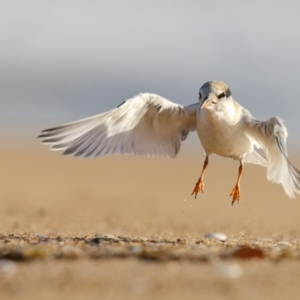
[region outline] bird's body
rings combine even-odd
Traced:
[[[240,180],[244,163],[253,163],[267,167],[267,177],[271,182],[281,183],[288,197],[294,198],[294,193],[300,193],[300,172],[291,165],[287,157],[286,143],[287,131],[280,118],[274,117],[264,122],[257,121],[251,116],[250,112],[237,103],[231,96],[231,91],[225,83],[218,81],[209,81],[200,88],[199,95],[199,102],[188,106],[179,105],[154,94],[140,94],[124,102],[116,108],[96,116],[42,131],[40,137],[43,143],[50,144],[52,150],[63,150],[65,154],[72,154],[76,156],[95,157],[110,154],[127,154],[175,157],[180,149],[181,141],[185,140],[189,132],[196,130],[202,145],[206,153],[206,157],[201,175],[192,193],[196,197],[199,192],[204,190],[203,175],[209,161],[209,157],[212,153],[239,161],[240,163],[238,180],[231,194],[233,198],[232,203],[240,200]],[[262,148],[266,155],[267,161],[257,152],[255,148]]]
[[[253,151],[253,143],[249,137],[245,133],[245,126],[243,120],[240,116],[242,113],[239,108],[237,110],[235,103],[232,102],[222,108],[222,110],[216,113],[207,109],[200,109],[197,117],[197,132],[202,145],[205,150],[208,154],[214,153],[221,156],[237,160],[242,158],[245,155]],[[239,118],[235,117],[237,113]]]

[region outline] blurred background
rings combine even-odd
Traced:
[[[22,137],[28,142],[36,143],[35,137],[40,129],[85,117],[113,108],[127,98],[141,92],[157,93],[175,102],[185,104],[196,102],[199,88],[206,81],[214,79],[225,81],[231,88],[234,98],[250,110],[255,117],[263,120],[278,114],[284,119],[290,134],[289,143],[297,143],[300,139],[298,86],[300,75],[300,2],[295,0],[285,1],[252,1],[247,3],[235,0],[229,1],[140,1],[136,0],[118,1],[52,1],[27,0],[23,1],[1,1],[0,24],[0,133],[3,141]],[[195,134],[189,143],[197,138]]]

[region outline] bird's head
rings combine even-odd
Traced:
[[[199,100],[201,107],[201,109],[206,108],[212,110],[216,109],[218,106],[222,105],[226,101],[230,99],[231,101],[231,92],[228,86],[224,83],[220,81],[208,81],[200,88],[199,93]]]

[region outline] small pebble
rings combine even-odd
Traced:
[[[229,278],[236,279],[240,278],[243,274],[244,272],[241,266],[235,263],[221,263],[217,265],[217,271],[219,275],[225,278]]]
[[[117,237],[115,235],[111,234],[107,234],[103,235],[104,238],[111,239],[117,239]]]
[[[253,259],[251,258],[261,259],[265,258],[265,252],[260,248],[253,248],[247,245],[244,245],[240,247],[233,252],[232,257],[242,259]]]
[[[92,238],[90,241],[91,244],[95,246],[98,246],[100,243],[100,238],[98,237],[94,237],[96,238]]]
[[[221,241],[224,242],[227,240],[227,236],[225,234],[218,232],[212,232],[214,233],[209,233],[204,236],[204,238],[211,239],[216,239]]]
[[[16,263],[10,260],[6,259],[0,259],[0,276],[1,274],[8,277],[11,277],[16,273],[17,267]]]
[[[37,234],[36,237],[41,241],[47,241],[47,237],[46,236],[41,234]]]
[[[285,247],[291,247],[291,244],[285,241],[282,241],[278,243],[278,246]]]

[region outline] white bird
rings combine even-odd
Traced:
[[[233,203],[240,200],[240,180],[244,163],[258,164],[267,167],[267,179],[273,182],[282,184],[286,194],[291,198],[295,197],[294,193],[300,193],[300,172],[288,161],[286,145],[287,131],[280,117],[273,117],[264,122],[254,119],[250,113],[233,99],[229,88],[225,83],[218,81],[209,81],[200,88],[199,95],[199,102],[188,106],[184,106],[173,103],[158,95],[145,93],[137,95],[125,101],[116,108],[104,113],[85,119],[41,131],[39,136],[44,144],[49,144],[51,150],[63,150],[65,155],[71,154],[75,156],[90,157],[104,156],[110,154],[131,154],[153,156],[175,157],[179,152],[182,140],[185,140],[189,132],[196,130],[206,154],[206,157],[200,177],[196,184],[192,193],[196,198],[198,193],[204,191],[204,173],[209,161],[209,157],[212,153],[239,161],[240,165],[237,182],[230,195]],[[266,155],[267,161],[257,152],[255,148],[262,148]]]

